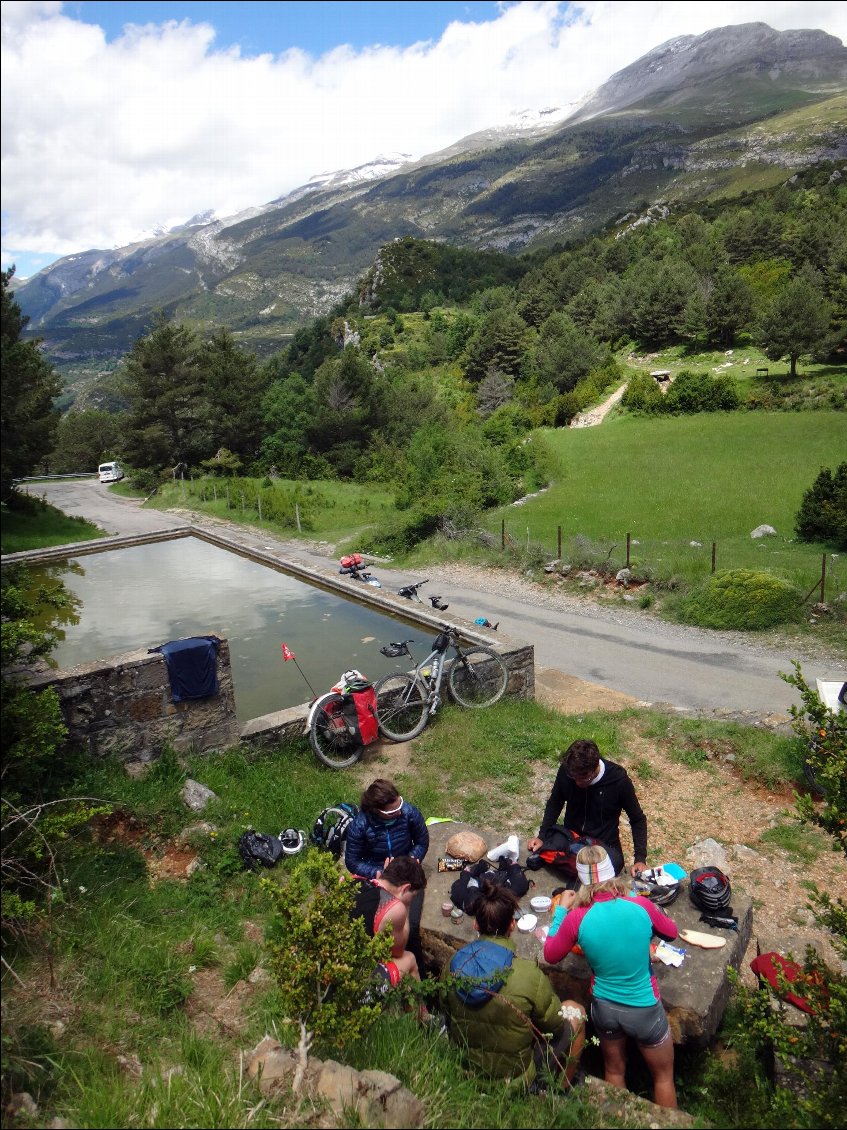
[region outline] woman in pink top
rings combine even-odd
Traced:
[[[552,964],[564,958],[578,942],[592,971],[591,1019],[600,1040],[606,1082],[625,1088],[627,1037],[634,1037],[650,1071],[657,1105],[676,1109],[677,1104],[673,1073],[674,1051],[669,1025],[651,967],[650,947],[654,931],[670,939],[678,935],[677,925],[648,899],[628,894],[629,882],[616,877],[613,864],[603,846],[584,847],[577,856],[577,869],[582,885],[578,892],[562,892],[544,948],[544,959]]]

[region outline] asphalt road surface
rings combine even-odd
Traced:
[[[648,703],[667,703],[682,711],[743,717],[749,720],[784,715],[790,704],[800,701],[795,691],[778,676],[791,670],[791,660],[797,658],[810,685],[816,678],[847,679],[847,659],[778,650],[742,633],[710,632],[667,623],[640,611],[596,606],[577,599],[554,601],[528,585],[493,573],[470,577],[447,566],[442,574],[433,568],[426,591],[441,593],[455,615],[471,621],[480,616],[501,624],[501,631],[534,644],[537,667],[552,669]],[[138,501],[122,498],[92,479],[31,484],[28,489],[66,513],[87,518],[110,534],[139,534],[190,525],[186,517],[143,508]],[[334,570],[335,561],[309,547],[285,541],[290,557]],[[393,590],[423,577],[380,566],[373,568],[385,588]]]

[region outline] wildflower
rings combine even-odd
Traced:
[[[85,886],[81,885],[77,888],[81,894],[85,894],[87,892],[87,888]]]

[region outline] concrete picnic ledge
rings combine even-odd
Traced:
[[[686,879],[675,902],[663,909],[680,927],[704,931],[726,937],[726,946],[710,951],[678,942],[687,952],[681,967],[669,967],[657,962],[654,968],[675,1043],[696,1047],[708,1045],[714,1039],[731,992],[727,970],[740,967],[752,933],[752,903],[749,897],[733,891],[733,910],[738,918],[738,932],[711,928],[699,922],[700,911],[691,904]],[[465,830],[479,833],[491,849],[503,842],[513,829],[506,827],[495,833],[453,821],[430,825],[430,847],[423,865],[428,881],[421,924],[422,943],[426,957],[441,970],[457,950],[476,936],[472,917],[467,915],[457,922],[442,915],[441,904],[450,900],[450,889],[458,872],[438,873],[438,858],[447,855],[446,842],[454,833]],[[534,934],[515,931],[513,935],[518,955],[535,960],[549,976],[560,998],[572,998],[587,1006],[589,999],[589,968],[583,957],[571,954],[555,966],[545,963],[542,956],[542,944]],[[530,913],[529,899],[536,894],[549,894],[564,881],[559,874],[546,867],[526,875],[536,883],[520,903]],[[549,913],[538,915],[538,926],[549,925],[551,917]],[[526,858],[525,840],[521,842],[521,864]]]

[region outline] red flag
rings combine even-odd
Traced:
[[[281,646],[284,661],[292,660],[296,659],[294,655],[288,647],[286,643],[283,642]]]

